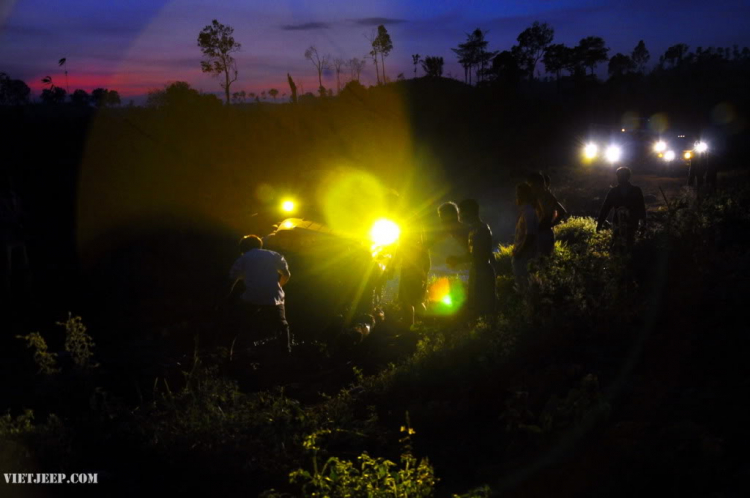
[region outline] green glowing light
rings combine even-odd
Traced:
[[[441,302],[446,305],[448,306],[452,306],[453,302],[451,297],[450,295],[446,295],[446,296],[442,298]]]

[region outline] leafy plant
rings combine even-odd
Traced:
[[[403,451],[400,461],[401,465],[381,457],[372,458],[366,451],[358,456],[356,462],[331,456],[320,469],[318,461],[318,441],[321,436],[332,434],[331,430],[317,431],[306,438],[304,444],[305,449],[312,453],[313,473],[303,469],[296,470],[290,474],[290,483],[301,483],[304,496],[317,497],[363,497],[374,498],[389,497],[398,498],[431,496],[438,480],[434,474],[434,470],[426,458],[419,461],[412,453],[411,436],[416,433],[409,425],[407,413],[407,425],[400,427],[404,436],[400,441],[403,446]]]
[[[68,319],[64,322],[57,322],[57,325],[63,326],[66,330],[65,349],[70,355],[75,365],[82,370],[86,370],[98,367],[98,364],[91,361],[94,355],[93,350],[95,344],[92,338],[87,332],[87,328],[83,324],[80,316],[73,317],[69,312]]]
[[[15,337],[27,341],[27,347],[35,349],[33,357],[35,363],[39,369],[38,372],[47,375],[58,373],[60,370],[57,366],[57,353],[52,353],[48,351],[48,347],[46,342],[39,332],[33,332],[23,336],[19,335]]]

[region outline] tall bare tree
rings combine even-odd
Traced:
[[[374,30],[369,33],[365,33],[363,36],[369,41],[372,48],[368,54],[372,59],[375,67],[376,77],[377,84],[380,85],[380,78],[378,56],[378,52],[375,47],[377,38],[377,32]]]
[[[420,61],[421,56],[418,54],[413,54],[412,57],[414,68],[414,78],[416,78],[417,72],[417,68]]]
[[[341,82],[340,77],[342,69],[346,65],[346,61],[342,58],[337,57],[333,59],[333,66],[335,70],[336,74],[337,82],[337,93],[341,91]]]
[[[377,35],[372,44],[373,51],[381,56],[381,67],[383,75],[382,80],[384,84],[387,83],[387,79],[385,71],[385,67],[384,58],[388,56],[393,49],[393,46],[391,38],[384,25],[379,25],[377,29]]]
[[[351,80],[359,81],[363,69],[366,64],[366,60],[355,57],[346,62],[348,69],[349,67]]]
[[[322,79],[322,71],[330,69],[330,55],[326,54],[321,57],[317,49],[313,44],[304,53],[305,58],[311,62],[315,67],[317,71],[319,80],[319,87],[323,88]]]
[[[235,60],[231,54],[240,50],[241,44],[236,42],[232,36],[234,31],[232,27],[221,24],[217,20],[213,20],[211,25],[205,26],[198,36],[198,45],[206,59],[201,62],[201,68],[204,73],[209,73],[216,77],[224,74],[224,81],[221,85],[225,92],[225,101],[228,106],[230,102],[230,85],[238,79],[238,73]]]

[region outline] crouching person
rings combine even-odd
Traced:
[[[263,249],[263,241],[256,235],[247,235],[241,239],[239,246],[241,255],[232,266],[230,273],[234,288],[240,280],[244,281],[245,290],[240,297],[243,317],[242,323],[246,324],[238,337],[240,341],[248,343],[249,328],[254,331],[257,338],[274,337],[279,349],[287,354],[291,352],[291,341],[289,327],[285,314],[285,295],[282,287],[287,283],[290,277],[290,272],[286,261],[282,255],[276,252]]]

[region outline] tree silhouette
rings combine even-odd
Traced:
[[[335,70],[336,74],[337,82],[337,93],[341,92],[341,83],[340,76],[342,69],[346,64],[345,60],[341,58],[333,58],[333,66]]]
[[[689,46],[683,43],[679,43],[668,48],[660,60],[669,63],[671,67],[675,67],[681,65],[685,56],[688,54]],[[722,53],[723,49],[719,48],[717,50],[721,58],[725,58]]]
[[[641,39],[634,49],[631,55],[631,59],[636,66],[637,71],[641,73],[645,73],[645,67],[650,58],[650,54],[645,45],[644,41]]]
[[[279,93],[278,89],[272,88],[268,91],[268,93],[276,102],[276,98]]]
[[[520,67],[526,71],[530,80],[534,80],[534,74],[536,65],[543,55],[547,46],[551,43],[554,37],[554,29],[546,23],[542,23],[535,21],[532,26],[521,32],[517,38],[518,44],[513,46],[511,51],[518,62]]]
[[[167,85],[162,89],[150,91],[147,97],[146,105],[150,107],[179,109],[193,107],[221,106],[221,100],[212,94],[204,94],[190,87],[189,83],[182,81],[178,81]]]
[[[319,87],[323,88],[322,79],[322,71],[330,69],[330,55],[326,54],[321,57],[318,52],[317,48],[312,44],[304,53],[305,58],[311,62],[315,67],[317,71],[319,80]]]
[[[456,54],[459,64],[464,68],[464,82],[471,85],[471,72],[472,66],[476,63],[477,57],[476,49],[472,43],[472,35],[467,33],[467,41],[461,44],[459,44],[457,48],[450,49]]]
[[[381,59],[381,67],[383,76],[382,80],[384,84],[387,82],[385,67],[384,58],[387,57],[393,48],[392,40],[384,25],[379,25],[377,28],[377,35],[371,44],[376,57],[379,52]]]
[[[30,89],[26,83],[21,80],[17,80],[11,79],[6,73],[0,73],[0,105],[21,105],[29,102]]]
[[[421,62],[422,67],[427,77],[442,77],[443,72],[443,68],[444,62],[443,57],[431,56],[426,56]]]
[[[80,89],[76,89],[70,96],[71,103],[78,106],[88,106],[91,99],[89,94],[84,90]]]
[[[235,59],[230,55],[241,49],[241,44],[236,42],[232,35],[234,31],[233,27],[225,26],[214,19],[211,25],[205,26],[198,36],[198,45],[207,60],[201,61],[201,68],[204,73],[209,73],[216,77],[224,74],[224,81],[221,85],[225,92],[225,101],[228,106],[230,99],[230,85],[237,80],[238,76]]]
[[[597,65],[602,62],[605,62],[609,59],[607,55],[609,48],[605,46],[605,41],[600,37],[590,36],[580,40],[578,47],[579,52],[583,65],[589,68],[592,76]]]
[[[486,67],[490,60],[497,55],[497,52],[490,52],[486,50],[488,42],[485,38],[486,32],[478,28],[471,33],[466,35],[468,39],[456,48],[450,49],[458,56],[458,61],[464,69],[465,82],[472,85],[472,69],[477,66],[477,81],[483,79],[486,71]]]
[[[568,54],[568,48],[563,44],[552,44],[546,48],[541,62],[543,63],[547,72],[555,75],[557,80],[559,80],[562,71],[565,67],[566,63],[566,58]]]
[[[121,104],[120,94],[114,90],[110,90],[102,88],[97,88],[92,91],[90,97],[90,102],[94,104],[97,107],[106,107],[117,106]]]
[[[377,31],[373,30],[370,34],[365,33],[363,36],[369,41],[372,48],[368,54],[372,59],[375,67],[376,77],[377,84],[380,85],[381,81],[380,78],[378,56],[378,52],[376,48]]]
[[[636,70],[636,65],[630,57],[621,53],[618,53],[610,58],[608,68],[608,74],[612,77],[616,77],[631,73]]]
[[[479,66],[477,73],[478,77],[478,81],[483,81],[487,70],[487,65],[500,51],[490,51],[486,50],[488,42],[485,38],[487,31],[483,31],[478,28],[473,32],[474,38],[474,42],[477,47],[478,64]]]
[[[492,65],[489,71],[495,81],[502,85],[512,87],[518,84],[524,71],[520,67],[517,59],[512,52],[507,50],[501,52],[493,58]]]
[[[290,87],[291,95],[291,99],[292,103],[297,103],[297,88],[290,74],[288,72],[287,76],[288,80],[288,83]]]
[[[361,73],[364,68],[366,64],[366,59],[361,59],[354,57],[347,62],[347,66],[350,71],[350,79],[353,80],[359,81]]]
[[[414,78],[416,78],[417,74],[417,68],[420,61],[420,55],[418,54],[413,54],[412,57],[414,68]]]
[[[246,93],[243,89],[242,91],[232,93],[232,103],[235,104],[239,104],[244,103],[246,97]]]
[[[43,90],[40,97],[42,102],[46,104],[60,104],[64,103],[67,95],[67,93],[64,88],[53,86],[51,88]]]

